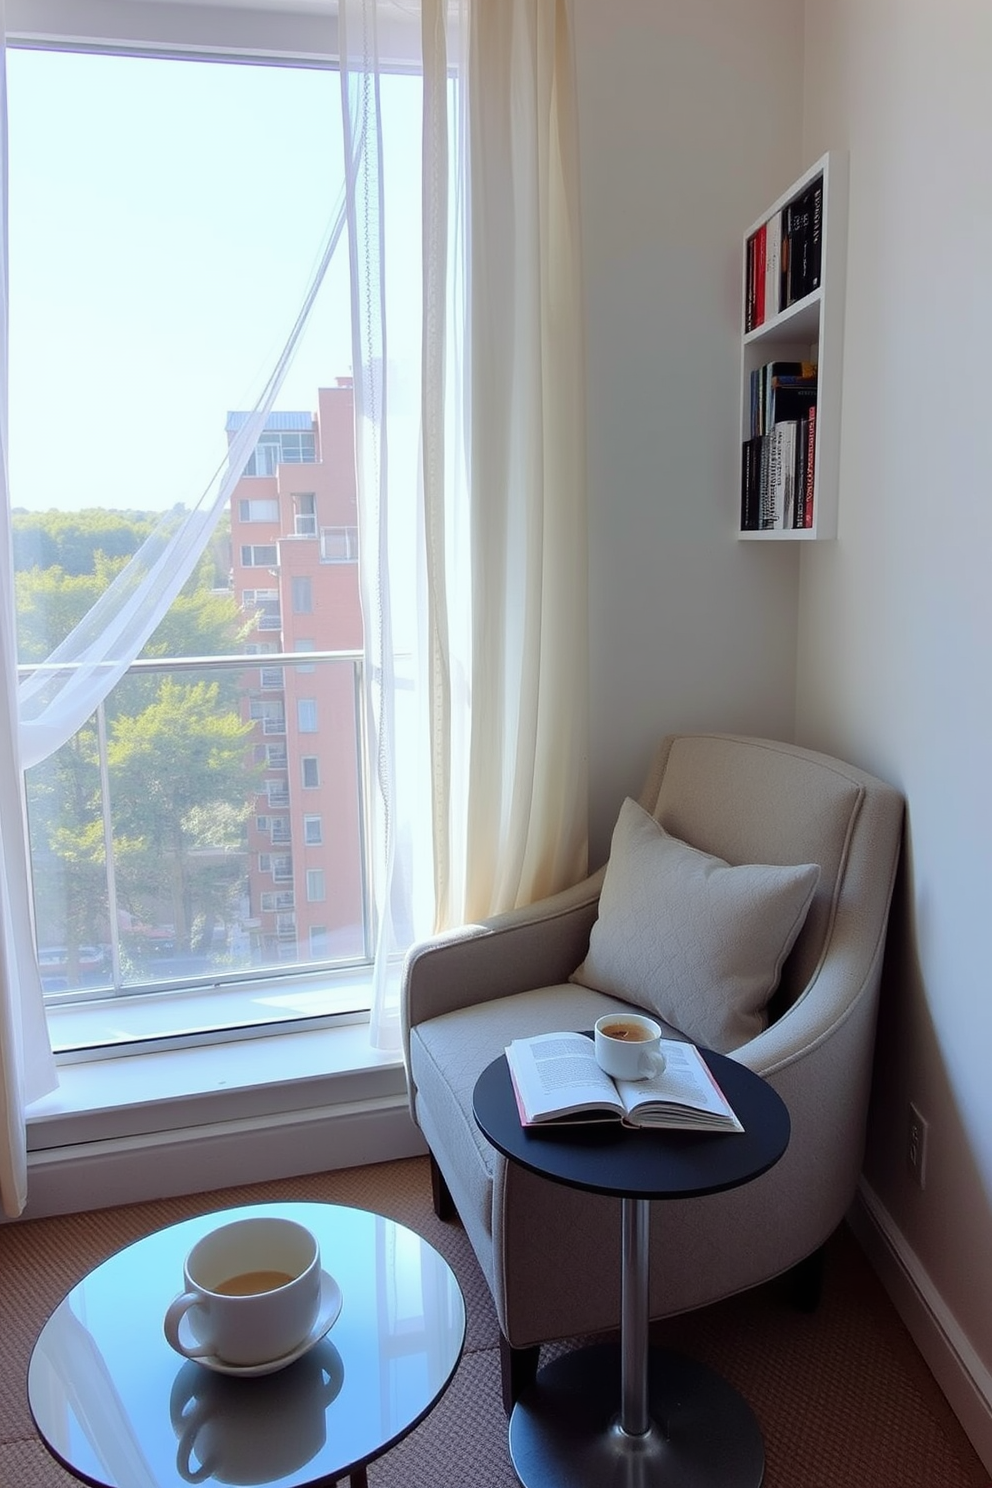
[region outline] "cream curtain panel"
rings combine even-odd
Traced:
[[[369,723],[376,769],[378,944],[372,1037],[383,1047],[398,1046],[398,988],[403,954],[415,937],[523,904],[578,880],[587,866],[587,584],[583,351],[573,55],[566,0],[422,0],[423,118],[419,469],[416,489],[406,464],[401,361],[390,351],[388,200],[381,188],[385,136],[376,78],[386,63],[378,36],[384,0],[342,0],[339,15],[349,200]],[[427,839],[433,844],[433,884],[425,886]]]

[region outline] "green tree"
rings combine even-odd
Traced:
[[[166,678],[161,682],[157,699],[138,715],[115,718],[108,746],[115,833],[141,847],[130,855],[123,874],[137,896],[160,881],[164,867],[177,952],[191,951],[196,907],[196,888],[207,857],[227,862],[242,845],[243,824],[248,815],[253,784],[245,746],[252,727],[232,712],[218,709],[219,689],[217,683],[185,683]],[[244,861],[236,864],[239,879]],[[205,840],[220,832],[220,840]]]
[[[203,670],[193,682],[174,682],[165,672],[131,672],[106,699],[105,710],[116,763],[112,778],[113,848],[119,900],[140,917],[162,920],[169,905],[181,948],[209,946],[215,924],[230,909],[244,875],[243,838],[252,778],[244,738],[251,728],[240,721],[240,677],[235,671],[216,672],[206,681]],[[65,942],[72,958],[80,945],[109,936],[102,790],[95,720],[27,777],[37,917],[42,941]],[[85,615],[147,534],[152,520],[138,513],[47,513],[22,523],[36,554],[57,555],[67,561],[20,568],[15,577],[20,661],[42,662]],[[143,658],[203,657],[235,651],[244,632],[244,618],[225,586],[229,560],[229,524],[227,520],[143,650]],[[113,533],[115,554],[98,547]],[[70,964],[69,981],[78,981],[78,967]]]
[[[94,555],[99,554],[112,560],[124,559],[134,553],[151,531],[158,517],[154,514],[94,509],[70,512],[51,509],[45,512],[31,513],[16,510],[12,514],[12,544],[15,570],[59,568],[72,577],[93,573]]]
[[[15,575],[15,588],[19,661],[41,662],[61,643],[108,587],[126,560],[95,555],[90,573],[70,574],[60,566],[22,570]],[[231,593],[213,586],[216,567],[212,554],[206,553],[149,639],[141,654],[145,657],[169,657],[228,654],[235,649],[247,624]]]

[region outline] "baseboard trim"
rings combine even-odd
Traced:
[[[426,1144],[411,1119],[406,1094],[317,1108],[225,1121],[173,1130],[53,1147],[28,1154],[29,1201],[21,1220],[99,1208],[396,1159],[426,1153]]]
[[[848,1216],[849,1222],[900,1315],[987,1471],[992,1475],[992,1375],[979,1358],[916,1255],[872,1187],[862,1178],[854,1204]]]

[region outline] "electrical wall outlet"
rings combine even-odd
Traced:
[[[907,1164],[917,1183],[921,1189],[925,1188],[928,1127],[928,1123],[914,1104],[910,1102],[907,1141]]]

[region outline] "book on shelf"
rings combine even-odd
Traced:
[[[744,1129],[695,1045],[677,1040],[661,1040],[660,1049],[666,1060],[662,1072],[638,1081],[613,1080],[596,1063],[593,1040],[581,1032],[557,1032],[511,1041],[505,1052],[521,1122],[524,1127],[618,1121],[629,1127],[738,1132]]]
[[[822,175],[814,183],[812,188],[811,225],[810,277],[807,289],[808,293],[820,286],[822,269],[823,184]]]
[[[812,401],[796,418],[777,422],[767,433],[752,436],[742,443],[741,462],[740,530],[749,531],[811,528],[813,524],[813,500],[815,484],[815,434],[816,404]]]
[[[781,307],[781,236],[782,222],[781,213],[776,213],[765,223],[765,282],[764,297],[765,319],[769,319],[778,314]]]
[[[814,516],[815,464],[816,429],[817,408],[815,403],[809,407],[806,424],[807,450],[804,477],[803,527],[812,529]]]
[[[763,272],[763,233],[760,228],[747,240],[747,289],[745,331],[751,331],[760,323],[758,293],[759,274]]]
[[[760,523],[759,496],[760,487],[759,483],[762,436],[754,436],[743,443],[741,469],[741,505],[740,526],[743,531],[758,530]]]
[[[782,244],[782,309],[787,307],[806,296],[819,286],[822,260],[822,224],[823,178],[820,176],[783,208]]]
[[[802,528],[806,525],[805,518],[806,484],[808,453],[808,409],[798,421],[796,438],[794,527]]]
[[[758,493],[757,497],[758,513],[758,530],[770,527],[769,504],[771,439],[767,433],[760,437],[760,445],[758,459]]]
[[[815,394],[817,375],[817,363],[811,362],[778,360],[753,368],[749,375],[750,436],[768,433],[777,419],[800,416],[805,407]]]
[[[766,421],[769,428],[786,421],[800,419],[817,400],[817,384],[815,378],[807,382],[803,381],[791,384],[779,384],[778,379],[773,379],[768,390]]]
[[[782,528],[795,527],[796,453],[798,420],[785,420],[775,424],[773,433],[778,445],[779,485],[776,494],[775,508],[777,517],[776,525]]]

